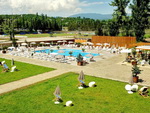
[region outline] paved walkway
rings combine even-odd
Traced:
[[[15,61],[19,61],[34,64],[43,66],[48,67],[56,68],[57,70],[41,74],[27,78],[16,81],[9,83],[5,83],[7,84],[0,85],[0,94],[4,93],[17,89],[33,84],[50,78],[61,75],[61,74],[69,72],[75,72],[79,73],[82,69],[83,70],[85,74],[98,77],[106,78],[119,81],[128,82],[131,75],[131,65],[121,65],[120,62],[124,60],[125,56],[126,55],[122,55],[112,56],[109,58],[108,59],[109,54],[102,55],[107,59],[103,59],[95,62],[96,63],[91,63],[85,66],[81,66],[66,64],[58,63],[56,62],[44,61],[36,59],[27,58],[15,56],[0,54],[0,55],[1,58],[12,59],[12,57]],[[142,71],[143,70],[141,74],[139,75],[140,77],[140,79],[145,80],[142,82],[137,84],[142,85],[150,86],[150,68],[145,67],[141,67]]]

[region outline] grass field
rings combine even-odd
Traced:
[[[43,34],[32,34],[18,35],[15,36],[27,36],[29,38],[33,38],[46,37],[50,37],[50,34],[46,33],[41,33]],[[71,34],[61,33],[59,34],[53,34],[54,38],[56,36],[76,36],[76,34]]]
[[[32,76],[46,72],[54,70],[53,68],[49,68],[35,65],[24,63],[15,61],[15,66],[17,67],[18,71],[12,72],[2,72],[2,67],[0,67],[0,84],[2,84],[18,80]],[[6,60],[5,61],[9,68],[11,68],[11,61],[9,60],[0,58],[0,61]]]
[[[72,36],[78,38],[91,38],[92,36],[93,35],[83,36],[85,35],[71,34],[63,33],[59,33],[57,34],[53,34],[53,37],[62,36],[67,36],[65,37],[70,36]],[[50,34],[46,33],[42,33],[44,34],[32,34],[18,35],[15,36],[27,36],[29,38],[35,38],[46,37],[50,37]]]
[[[98,87],[88,88],[87,88],[80,90],[77,88],[78,80],[77,81],[78,74],[72,73],[67,73],[58,77],[47,80],[33,85],[25,88],[1,95],[0,96],[0,112],[3,113],[149,113],[150,109],[150,98],[144,98],[136,93],[132,94],[128,94],[124,87],[125,87],[126,83],[105,79],[94,77],[89,76],[85,76],[85,82],[88,86],[88,82],[95,81]],[[61,96],[63,100],[62,104],[56,105],[55,106],[54,101],[51,101],[55,98],[54,97],[53,93],[57,85],[59,85],[62,94]],[[70,107],[64,107],[66,101],[70,101],[69,100],[73,101],[74,106]]]

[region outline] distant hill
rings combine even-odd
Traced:
[[[112,19],[112,14],[105,14],[91,13],[79,13],[81,14],[77,14],[69,16],[70,17],[78,17],[85,18],[96,19],[105,20]]]

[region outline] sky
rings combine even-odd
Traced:
[[[115,7],[110,6],[109,3],[114,0],[0,0],[0,14],[37,14],[35,13],[42,14],[46,14],[49,16],[54,16],[52,17],[58,16],[67,17],[75,14],[82,13],[91,13],[108,14],[112,14]],[[130,11],[127,7],[127,12],[130,13]]]

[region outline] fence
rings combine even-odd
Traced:
[[[92,36],[92,44],[93,42],[96,47],[96,43],[103,43],[101,44],[105,43],[109,43],[112,47],[112,45],[123,47],[129,47],[129,45],[137,43],[136,42],[136,38],[134,37],[125,37],[111,36]]]
[[[87,42],[87,39],[75,39],[75,43],[80,43]]]

